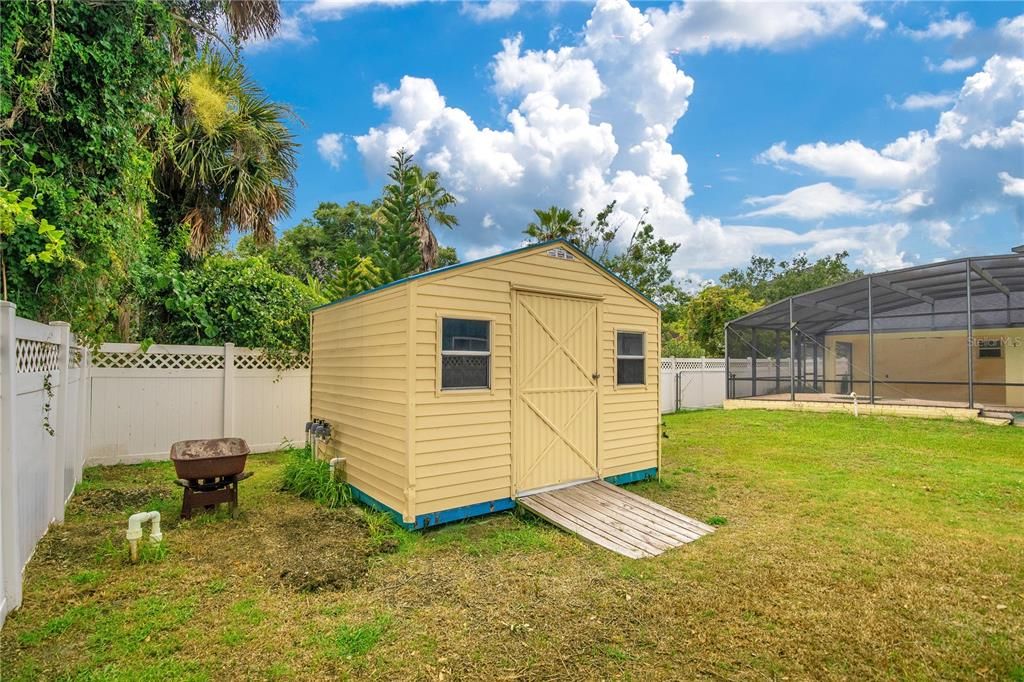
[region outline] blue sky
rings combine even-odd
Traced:
[[[786,257],[802,251],[818,256],[845,249],[860,268],[879,270],[966,254],[1002,253],[1024,239],[1024,3],[780,4],[650,3],[631,5],[624,0],[548,4],[495,0],[485,3],[318,0],[311,3],[284,3],[285,23],[274,40],[245,47],[246,65],[272,98],[291,104],[302,121],[295,127],[301,146],[295,211],[278,229],[295,225],[322,201],[368,201],[379,194],[390,153],[405,145],[460,198],[458,228],[438,234],[466,260],[517,246],[533,208],[555,204],[594,210],[617,198],[625,235],[645,208],[658,233],[682,244],[674,265],[680,278],[711,279],[755,253]]]

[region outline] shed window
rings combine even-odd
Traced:
[[[441,367],[441,389],[469,389],[490,387],[490,361],[491,357],[490,338],[490,322],[482,320],[472,320],[446,318],[442,320]]]
[[[644,333],[632,332],[617,332],[616,353],[617,366],[616,377],[616,385],[645,385],[645,338]]]
[[[986,340],[979,340],[978,351],[978,358],[1002,358],[1002,343],[1000,339],[990,339]]]

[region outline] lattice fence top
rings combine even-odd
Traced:
[[[109,352],[99,351],[93,356],[92,365],[98,368],[131,369],[171,369],[194,370],[215,370],[224,368],[224,357],[219,354],[161,353],[125,352]]]
[[[721,358],[664,358],[660,361],[662,370],[671,371],[690,371],[713,370],[721,370],[725,368],[725,360]]]
[[[234,369],[245,370],[259,370],[270,369],[280,371],[306,369],[310,367],[308,355],[303,353],[298,353],[287,355],[270,355],[261,353],[234,354],[233,361]]]
[[[16,355],[16,372],[21,373],[46,372],[54,371],[58,369],[60,354],[60,344],[27,339],[17,339],[15,347]]]

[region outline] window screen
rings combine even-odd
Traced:
[[[442,323],[441,366],[441,389],[490,388],[490,325],[488,321],[443,318]]]
[[[616,350],[617,360],[616,383],[620,385],[645,385],[645,341],[643,333],[625,332],[617,332]]]

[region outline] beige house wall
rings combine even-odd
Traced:
[[[966,382],[968,377],[967,356],[967,333],[963,331],[880,332],[875,334],[875,396],[885,399],[918,399],[944,401],[967,402],[967,386],[953,386],[898,383],[902,381]],[[975,338],[981,340],[1004,339],[1003,356],[999,358],[978,358],[978,348],[974,348],[974,381],[980,383],[1024,383],[1024,342],[1014,343],[1024,333],[1019,329],[985,329],[975,331]],[[849,342],[853,348],[853,390],[864,396],[868,393],[868,334],[830,334],[825,337],[825,377],[829,382],[836,379],[836,342]],[[982,404],[1024,406],[1024,389],[975,385],[975,401]],[[828,383],[827,392],[839,392],[837,384]]]

